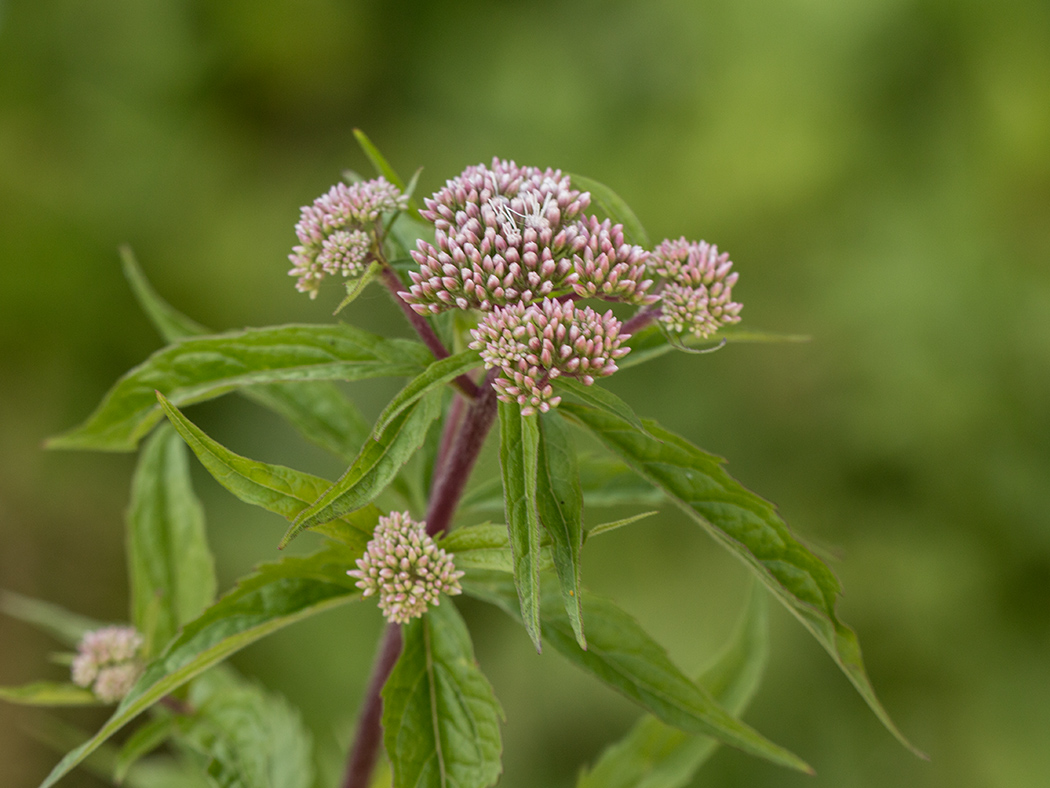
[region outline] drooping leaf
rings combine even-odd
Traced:
[[[574,445],[564,422],[556,412],[549,412],[539,417],[538,467],[536,500],[539,518],[551,540],[551,553],[560,584],[564,606],[580,648],[586,649],[580,594],[580,562],[584,537],[583,518],[583,500]]]
[[[784,334],[728,327],[721,329],[710,339],[700,339],[691,334],[682,337],[678,342],[686,348],[713,348],[722,340],[729,344],[744,343],[804,343],[810,341],[810,337],[806,335]],[[660,326],[654,323],[648,325],[632,334],[627,344],[632,349],[629,354],[617,362],[617,366],[622,369],[638,365],[671,352],[676,349]]]
[[[581,774],[576,788],[681,788],[689,783],[696,771],[720,745],[717,739],[685,732],[667,725],[651,715],[645,715],[622,740],[608,747],[591,769]],[[734,634],[712,666],[700,674],[697,683],[709,691],[716,701],[735,717],[742,714],[757,688],[763,672],[768,652],[767,599],[761,589],[752,589],[749,602]]]
[[[771,504],[747,490],[724,471],[722,459],[705,452],[650,420],[640,429],[622,414],[627,405],[617,399],[617,407],[601,407],[597,398],[578,399],[575,387],[565,387],[560,409],[591,430],[611,450],[660,489],[734,555],[741,559],[806,627],[833,658],[883,724],[905,746],[924,758],[900,733],[877,698],[864,669],[858,640],[853,630],[838,619],[835,608],[841,585],[830,569],[794,536]]]
[[[467,350],[445,358],[433,361],[424,372],[409,382],[388,404],[380,415],[373,430],[373,437],[381,434],[399,414],[429,392],[480,365],[480,359],[476,351]]]
[[[347,294],[337,307],[333,314],[337,315],[360,295],[365,289],[376,277],[382,269],[382,265],[377,261],[372,263],[361,276],[346,282]]]
[[[379,436],[370,438],[365,444],[357,458],[340,479],[315,501],[298,515],[280,542],[281,548],[304,529],[325,523],[367,506],[389,485],[399,470],[424,441],[433,422],[441,416],[442,391],[436,388],[408,406],[392,420]]]
[[[140,727],[125,741],[117,755],[113,771],[113,780],[118,784],[123,783],[128,773],[135,764],[162,745],[177,732],[177,721],[171,714],[165,714],[156,717]]]
[[[20,686],[0,687],[0,700],[22,705],[43,706],[78,706],[101,705],[101,701],[88,689],[73,684],[47,681],[39,681]]]
[[[649,238],[643,226],[626,202],[609,187],[595,180],[575,174],[570,174],[573,187],[590,192],[593,205],[599,208],[612,221],[623,225],[625,239],[630,243],[639,245],[646,249],[650,248]]]
[[[368,435],[370,428],[351,401],[330,381],[294,382],[263,384],[243,388],[240,392],[244,397],[276,412],[292,424],[306,439],[348,461],[352,459]],[[154,290],[128,247],[122,247],[121,254],[124,271],[138,302],[164,340],[170,343],[189,337],[215,333],[173,308]]]
[[[712,736],[727,744],[785,767],[812,774],[812,769],[796,755],[771,742],[724,710],[707,692],[688,679],[670,660],[665,651],[640,626],[634,619],[609,600],[583,593],[584,616],[587,623],[588,648],[585,652],[578,645],[556,589],[547,588],[543,596],[543,638],[570,661],[668,724],[687,732]],[[466,593],[498,606],[519,619],[512,583],[506,573],[470,571],[461,582]]]
[[[476,664],[468,630],[451,601],[446,601],[404,626],[402,652],[382,691],[384,743],[394,771],[394,788],[485,788],[495,783],[501,772],[500,756],[502,748],[499,729],[502,712],[489,684]]]
[[[9,616],[30,624],[46,632],[67,646],[76,647],[86,632],[107,626],[104,622],[68,611],[61,607],[52,603],[27,597],[14,592],[0,590],[0,610]]]
[[[219,483],[243,501],[266,509],[291,520],[332,486],[331,482],[290,468],[254,461],[234,453],[211,438],[189,420],[162,395],[158,395],[162,408],[175,429],[205,467]],[[381,512],[376,506],[368,505],[359,510],[324,525],[316,526],[314,530],[362,552],[371,537]]]
[[[160,350],[117,382],[86,422],[68,433],[52,438],[47,445],[52,448],[130,451],[162,416],[154,393],[161,390],[174,404],[183,405],[212,398],[244,386],[290,380],[356,380],[383,376],[416,375],[432,356],[419,342],[397,339],[385,339],[348,326],[294,325],[257,329],[248,329],[213,336],[188,338]]]
[[[520,608],[525,627],[537,650],[541,651],[540,614],[540,589],[539,580],[541,529],[536,502],[539,438],[538,418],[535,414],[524,417],[518,404],[501,402],[498,406],[500,430],[500,462],[514,578],[520,602]]]
[[[135,472],[127,518],[128,563],[132,622],[145,637],[148,655],[166,644],[181,625],[197,617],[213,601],[216,589],[214,562],[206,540],[203,510],[192,489],[185,446],[174,430],[167,427],[156,432],[144,445]]]
[[[300,620],[359,598],[360,593],[345,570],[361,555],[341,545],[332,544],[312,556],[290,556],[272,564],[265,564],[183,629],[162,654],[148,665],[143,675],[97,734],[66,755],[45,779],[40,788],[49,788],[122,727],[166,695],[245,646]]]

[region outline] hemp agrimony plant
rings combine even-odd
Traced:
[[[4,700],[45,705],[116,704],[103,728],[67,754],[41,786],[47,788],[83,761],[130,784],[304,788],[315,785],[310,738],[294,708],[221,663],[243,646],[340,604],[376,602],[387,621],[345,768],[345,788],[484,788],[501,776],[500,706],[474,658],[470,634],[451,597],[463,593],[497,606],[522,624],[537,649],[547,646],[640,706],[645,718],[579,776],[578,788],[673,788],[683,785],[720,742],[805,773],[810,766],[737,719],[758,684],[765,655],[765,592],[754,591],[737,632],[717,662],[695,680],[684,674],[642,627],[612,601],[589,594],[581,581],[581,554],[588,541],[654,512],[602,524],[588,522],[601,507],[672,502],[739,559],[824,647],[885,726],[908,748],[876,697],[865,673],[856,636],[835,614],[839,581],[790,531],[772,506],[725,473],[722,460],[636,413],[599,380],[673,350],[701,351],[762,336],[733,330],[742,310],[731,294],[738,277],[728,256],[704,241],[666,240],[653,246],[628,206],[605,186],[584,177],[502,161],[467,168],[417,207],[412,193],[363,134],[357,135],[380,177],[350,178],[302,209],[289,273],[312,299],[328,276],[346,280],[345,306],[373,282],[387,289],[419,339],[384,338],[341,323],[278,326],[213,333],[176,311],[156,294],[127,250],[122,259],[134,293],[168,345],[122,377],[83,425],[50,441],[51,448],[140,451],[126,523],[131,602],[127,624],[104,625],[35,600],[6,594],[3,609],[49,630],[69,646],[70,681],[1,689]],[[291,521],[280,548],[307,529],[324,536],[320,551],[263,564],[219,598],[201,508],[191,488],[186,448],[232,494]],[[344,458],[349,468],[336,482],[239,456],[206,435],[179,408],[235,391],[285,417],[304,437]],[[408,381],[370,427],[335,382],[381,377],[403,377]],[[500,477],[468,486],[479,453],[498,421]],[[578,435],[595,437],[606,455],[577,454]],[[106,740],[134,721],[138,725],[117,749]],[[485,511],[502,511],[504,523],[479,522]],[[390,769],[374,770],[383,754]]]

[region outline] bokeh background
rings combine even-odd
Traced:
[[[807,779],[723,749],[698,776],[694,786],[1014,787],[1050,785],[1050,271],[1050,5],[1040,0],[652,0],[648,2],[391,2],[340,0],[0,0],[0,585],[107,620],[126,617],[122,522],[133,456],[44,453],[40,442],[82,420],[115,378],[161,345],[122,280],[115,248],[129,241],[159,290],[182,310],[215,329],[329,319],[338,289],[311,303],[285,274],[297,211],[351,167],[368,171],[350,131],[361,126],[404,174],[422,165],[424,194],[467,165],[499,156],[583,173],[611,185],[631,203],[653,237],[704,237],[734,254],[746,327],[812,335],[809,345],[734,345],[711,356],[676,356],[618,374],[608,384],[648,415],[731,460],[732,473],[779,506],[799,534],[835,553],[846,592],[840,611],[859,631],[874,684],[899,724],[933,759],[922,763],[895,744],[799,624],[775,610],[771,665],[747,720],[815,765],[819,776]],[[634,708],[551,655],[536,657],[520,629],[482,605],[464,603],[482,663],[506,709],[504,787],[570,786],[577,768],[632,723]],[[588,546],[585,580],[635,613],[692,673],[730,632],[747,584],[743,568],[667,506],[664,514]],[[376,610],[354,605],[300,625],[239,654],[235,664],[300,705],[335,776],[380,626]],[[192,409],[192,418],[240,453],[333,476],[342,470],[263,410],[230,397]],[[198,473],[223,586],[274,551],[282,522],[239,503]],[[41,723],[35,710],[1,706],[0,783],[35,786],[58,756],[28,733]],[[0,617],[0,684],[62,674],[45,660],[54,644],[23,624]],[[398,314],[378,291],[355,304],[347,319],[375,331],[405,332]],[[397,384],[389,381],[353,388],[366,413],[376,415]],[[92,711],[64,717],[86,730],[102,720]],[[80,772],[67,785],[102,785]]]

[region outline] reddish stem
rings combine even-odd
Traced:
[[[645,308],[640,310],[625,323],[621,326],[620,335],[632,335],[644,328],[660,316],[662,313],[660,306],[654,306]]]

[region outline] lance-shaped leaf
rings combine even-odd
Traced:
[[[327,380],[264,384],[243,388],[240,393],[248,399],[274,411],[291,423],[305,438],[348,461],[353,458],[368,435],[370,429],[358,410],[334,384]],[[125,275],[140,306],[164,340],[169,343],[190,337],[215,333],[174,308],[159,295],[149,282],[130,249],[126,246],[121,248],[121,258]]]
[[[376,277],[382,269],[382,264],[377,261],[371,263],[364,273],[361,276],[346,282],[347,294],[334,311],[332,315],[337,315],[360,295],[365,289]]]
[[[157,431],[143,447],[132,483],[131,500],[127,516],[128,561],[132,622],[145,637],[148,655],[167,643],[181,625],[197,617],[213,601],[216,589],[214,562],[206,540],[203,510],[192,489],[185,446],[174,430],[169,427]]]
[[[205,467],[220,484],[243,501],[266,509],[291,520],[332,486],[330,481],[286,467],[255,461],[236,454],[215,441],[189,420],[162,395],[157,394],[161,405],[175,429]],[[351,514],[321,526],[317,526],[314,530],[362,552],[371,537],[381,512],[376,506],[369,505]]]
[[[355,380],[384,376],[415,375],[432,358],[426,348],[414,341],[384,338],[347,326],[291,325],[238,331],[213,336],[188,338],[155,352],[147,361],[125,374],[107,394],[95,412],[80,427],[47,442],[53,448],[125,451],[134,449],[139,439],[162,417],[154,392],[159,390],[178,406],[213,398],[248,385],[293,380]]]
[[[625,238],[629,242],[646,248],[650,247],[649,238],[643,226],[626,202],[610,188],[604,184],[592,179],[572,173],[571,178],[573,187],[590,192],[593,205],[597,206],[612,221],[623,225]]]
[[[905,739],[878,700],[864,669],[857,634],[837,618],[835,608],[841,585],[830,569],[792,534],[773,505],[743,487],[723,469],[724,459],[707,453],[652,421],[646,421],[643,430],[622,415],[627,405],[620,400],[615,408],[602,407],[595,397],[577,398],[578,385],[562,385],[561,411],[577,419],[616,454],[665,493],[728,550],[742,560],[777,597],[806,626],[837,663],[879,719],[900,742],[921,757],[926,757]]]
[[[688,334],[676,340],[679,348],[669,340],[667,333],[656,323],[652,323],[632,334],[628,343],[631,349],[630,353],[616,364],[622,370],[651,360],[681,348],[692,349],[714,349],[723,341],[728,344],[759,343],[804,343],[810,341],[810,337],[806,335],[784,334],[728,327],[720,329],[714,336],[707,339],[701,339],[692,334]]]
[[[373,430],[374,435],[380,435],[397,416],[430,391],[480,365],[481,361],[476,351],[467,350],[445,358],[433,361],[424,372],[408,383],[388,404],[380,415]]]
[[[689,783],[696,771],[719,746],[718,740],[705,736],[690,734],[669,726],[650,715],[645,715],[623,739],[607,748],[592,768],[580,776],[576,788],[681,788]],[[697,680],[729,712],[738,717],[744,710],[757,688],[763,672],[768,652],[767,604],[764,592],[753,588],[746,610],[732,637],[716,661]]]
[[[687,732],[712,736],[727,744],[782,766],[809,773],[813,770],[796,755],[771,742],[724,710],[707,692],[688,679],[670,660],[665,650],[650,637],[633,618],[607,599],[583,593],[583,608],[587,626],[588,648],[585,652],[578,646],[558,593],[550,587],[543,595],[543,638],[570,661],[668,724]],[[461,583],[466,593],[499,606],[515,618],[519,617],[510,580],[505,573],[469,571]]]
[[[46,632],[67,646],[76,647],[86,632],[104,627],[104,622],[68,611],[61,607],[52,603],[28,597],[9,591],[0,591],[0,611],[12,617],[30,624]]]
[[[300,620],[357,599],[360,594],[345,571],[360,554],[340,545],[334,544],[315,554],[305,557],[289,556],[278,562],[265,564],[183,629],[162,654],[148,665],[143,675],[96,735],[66,755],[42,783],[41,788],[49,788],[127,723],[165,696],[204,671],[247,645]]]
[[[0,686],[0,700],[22,705],[41,706],[79,706],[98,705],[102,703],[90,690],[70,683],[39,681],[20,686]]]
[[[539,443],[536,497],[539,518],[551,540],[551,553],[560,584],[564,606],[580,648],[587,649],[583,626],[580,590],[580,564],[584,535],[582,516],[583,502],[575,449],[565,423],[555,411],[539,416]]]
[[[501,771],[501,742],[499,728],[502,712],[489,684],[476,664],[468,630],[451,601],[447,601],[404,626],[402,652],[382,691],[384,742],[394,773],[394,788],[484,788],[496,783]]]
[[[304,529],[325,523],[367,506],[389,485],[400,469],[423,443],[431,426],[441,415],[442,393],[441,389],[433,389],[395,416],[378,437],[372,437],[366,442],[357,458],[340,479],[313,503],[298,515],[279,544],[282,548]]]
[[[362,130],[354,128],[353,132],[354,136],[362,150],[376,169],[377,173],[402,191],[406,188],[404,182],[378,149]]]
[[[500,429],[500,461],[504,492],[505,508],[515,581],[520,602],[520,608],[525,627],[537,650],[541,651],[540,614],[540,586],[539,582],[541,531],[536,503],[539,437],[538,419],[537,415],[523,416],[517,403],[500,402],[498,406]]]

